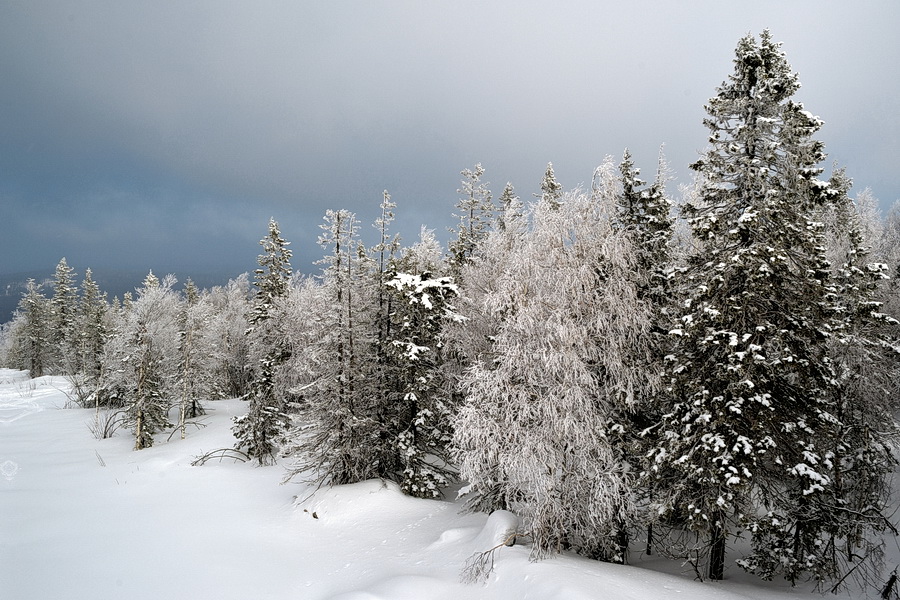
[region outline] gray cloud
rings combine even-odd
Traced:
[[[0,197],[13,230],[0,241],[1,272],[46,267],[62,256],[83,258],[82,266],[165,263],[165,269],[223,268],[236,272],[252,269],[267,218],[278,218],[304,269],[319,253],[315,239],[324,209],[346,207],[371,220],[386,187],[398,203],[398,225],[410,240],[423,222],[441,232],[449,223],[461,169],[482,161],[496,194],[509,179],[524,197],[535,191],[548,160],[566,187],[588,181],[595,165],[629,147],[649,175],[661,144],[681,181],[705,141],[702,106],[730,71],[733,48],[740,35],[770,27],[805,84],[798,97],[827,123],[821,135],[833,159],[846,166],[860,187],[870,186],[886,205],[900,198],[900,133],[895,106],[900,86],[895,75],[900,48],[894,31],[900,10],[894,1],[854,4],[797,1],[742,4],[711,2],[562,2],[458,2],[442,4],[417,2],[25,2],[0,4]]]

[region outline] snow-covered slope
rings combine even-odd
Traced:
[[[285,471],[279,467],[258,467],[225,459],[191,467],[192,460],[208,451],[231,446],[230,417],[247,409],[240,401],[214,402],[199,428],[191,427],[187,439],[158,437],[156,446],[135,453],[127,431],[107,440],[94,440],[88,427],[93,411],[66,407],[65,380],[47,377],[31,380],[22,372],[0,369],[0,597],[5,600],[86,599],[338,599],[342,600],[409,599],[499,599],[574,600],[595,598],[644,600],[761,598],[773,600],[809,596],[807,591],[753,582],[733,568],[730,580],[715,584],[693,582],[690,576],[662,572],[679,566],[659,561],[625,568],[567,555],[536,563],[529,562],[527,546],[501,547],[495,554],[496,564],[486,583],[462,584],[459,577],[468,557],[501,541],[512,517],[460,514],[459,503],[412,499],[401,494],[395,485],[376,481],[315,491],[302,484],[279,485]]]

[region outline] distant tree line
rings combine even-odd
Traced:
[[[626,562],[639,538],[642,551],[687,559],[701,578],[722,579],[729,540],[746,535],[753,547],[737,564],[763,578],[872,583],[879,576],[882,532],[895,530],[887,511],[898,433],[894,417],[900,371],[900,206],[881,216],[869,191],[850,196],[851,181],[840,167],[823,180],[824,145],[813,138],[823,123],[793,99],[800,82],[768,31],[739,40],[732,73],[706,106],[709,146],[692,168],[696,176],[676,204],[666,187],[669,172],[662,156],[652,183],[644,182],[629,153],[596,169],[589,189],[563,189],[549,164],[533,201],[524,202],[509,183],[495,202],[480,165],[463,171],[453,237],[446,251],[428,229],[408,247],[391,231],[395,205],[384,192],[374,247],[364,245],[354,213],[328,210],[318,242],[326,254],[315,277],[293,273],[289,245],[272,219],[252,282],[247,274],[210,291],[149,274],[135,294],[109,301],[86,272],[79,288],[64,258],[57,267],[50,298],[31,280],[13,320],[2,327],[5,364],[32,373],[69,375],[78,403],[133,432],[136,450],[147,447],[166,428],[180,432],[216,398],[242,397],[249,411],[234,420],[235,448],[262,465],[281,457],[293,476],[329,486],[385,477],[413,496],[435,499],[452,480],[461,480],[472,511],[511,510],[523,518],[536,559],[567,549],[605,561]]]

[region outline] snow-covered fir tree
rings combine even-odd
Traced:
[[[864,222],[848,194],[851,183],[842,169],[837,169],[830,179],[830,202],[823,215],[835,289],[834,301],[838,317],[828,340],[828,356],[836,376],[831,391],[836,430],[834,438],[819,442],[825,453],[821,466],[820,492],[787,488],[781,506],[753,524],[753,551],[741,564],[767,579],[779,574],[793,581],[807,575],[821,581],[845,581],[850,577],[864,583],[880,573],[883,532],[890,527],[888,500],[890,477],[897,463],[893,451],[898,441],[898,430],[893,414],[900,375],[897,350],[890,340],[896,339],[899,323],[879,312],[881,305],[875,300],[880,281],[886,277],[886,265],[870,262],[863,228]]]
[[[398,459],[399,472],[395,474],[403,491],[416,497],[438,497],[451,478],[448,450],[451,437],[451,401],[442,374],[442,343],[441,334],[444,322],[457,318],[451,303],[458,293],[450,277],[435,277],[426,271],[420,274],[400,272],[385,284],[394,291],[395,300],[392,304],[388,354],[395,380],[383,400],[391,412],[391,440]]]
[[[45,374],[45,370],[49,369],[52,354],[51,329],[51,311],[48,300],[41,290],[41,286],[32,279],[27,279],[26,288],[18,305],[17,316],[22,321],[21,326],[16,328],[17,337],[14,343],[18,350],[16,354],[20,362],[18,366],[28,371],[32,378],[39,377]]]
[[[50,343],[53,349],[53,368],[54,372],[71,375],[76,373],[81,369],[78,363],[77,340],[77,328],[78,290],[74,280],[75,274],[73,268],[68,265],[66,259],[62,258],[56,267],[53,282],[53,296],[50,302]]]
[[[552,209],[558,209],[563,193],[563,186],[557,181],[552,163],[548,163],[546,170],[540,185],[541,193],[538,197]]]
[[[699,248],[677,283],[688,293],[672,333],[674,348],[668,358],[670,403],[660,427],[651,430],[657,446],[650,452],[650,471],[658,478],[654,498],[663,519],[706,534],[709,578],[723,578],[727,540],[745,526],[753,532],[796,508],[795,501],[813,502],[826,490],[832,441],[839,432],[833,402],[834,373],[827,355],[828,336],[834,327],[833,295],[820,227],[814,217],[828,199],[828,184],[818,179],[824,147],[811,137],[822,123],[790,98],[800,86],[780,47],[766,30],[758,41],[749,34],[738,43],[733,73],[706,106],[710,147],[692,167],[701,174],[700,202],[684,207]],[[804,540],[825,525],[822,521],[795,524],[796,540]],[[809,549],[800,542],[785,550],[799,559]]]
[[[79,357],[78,363],[87,382],[96,382],[100,375],[102,352],[108,333],[106,293],[102,293],[97,283],[93,280],[92,272],[89,267],[85,272],[81,286],[82,292],[77,313],[77,344]]]
[[[385,452],[387,442],[382,418],[376,409],[383,400],[372,393],[380,379],[372,375],[377,365],[372,351],[375,328],[371,307],[378,304],[373,295],[371,269],[373,263],[358,237],[359,226],[355,214],[345,210],[328,210],[318,243],[330,253],[320,263],[324,266],[321,300],[314,323],[318,336],[306,349],[304,362],[311,365],[308,383],[304,385],[305,410],[298,418],[301,424],[292,434],[293,443],[288,452],[293,464],[290,476],[306,473],[321,484],[338,485],[383,476],[387,470]]]
[[[511,183],[507,182],[498,200],[499,204],[496,219],[496,229],[500,231],[505,231],[508,225],[514,226],[514,224],[522,221],[524,210],[524,206]]]
[[[109,404],[123,406],[125,423],[132,428],[135,440],[134,449],[139,450],[154,445],[154,435],[170,425],[168,415],[177,375],[179,329],[177,322],[179,299],[173,288],[176,281],[170,274],[161,282],[151,271],[139,289],[137,297],[123,315],[113,339],[108,341],[105,353],[106,363],[103,368],[107,375],[102,378],[98,396],[105,399]]]
[[[281,321],[277,317],[287,296],[292,273],[290,263],[292,252],[288,247],[289,243],[282,238],[277,222],[270,218],[267,235],[259,242],[265,252],[258,257],[259,268],[255,272],[256,291],[250,315],[248,334],[259,358],[250,386],[250,406],[247,414],[235,418],[233,430],[237,440],[236,447],[244,449],[262,465],[273,462],[283,442],[289,419],[286,412],[285,399],[276,392],[275,381],[279,367],[289,358],[288,350],[279,341],[278,329]]]
[[[493,219],[494,207],[491,193],[487,184],[482,181],[485,170],[479,162],[474,169],[463,169],[462,174],[461,187],[457,191],[460,196],[454,216],[459,219],[458,226],[449,230],[457,236],[449,245],[450,254],[449,259],[452,274],[457,278],[463,265],[472,259],[478,246],[486,237]]]
[[[371,291],[357,290],[371,298],[373,303],[368,310],[372,311],[371,320],[374,330],[371,334],[371,376],[374,384],[372,393],[380,400],[375,404],[373,418],[380,432],[378,436],[379,444],[374,453],[380,466],[379,470],[385,473],[395,472],[400,468],[398,457],[393,449],[392,436],[388,431],[390,427],[392,403],[391,392],[396,388],[397,370],[392,362],[392,352],[391,343],[393,322],[391,316],[394,308],[393,303],[395,299],[387,285],[394,271],[394,262],[400,246],[400,235],[390,234],[390,226],[394,219],[393,209],[397,207],[386,190],[384,191],[380,208],[380,215],[373,225],[379,233],[379,242],[369,251],[373,261],[370,265]],[[367,283],[364,274],[359,283]],[[361,310],[367,310],[361,305]]]

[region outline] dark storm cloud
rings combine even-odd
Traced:
[[[224,269],[236,272],[252,269],[267,218],[275,216],[305,269],[319,253],[315,240],[324,209],[348,207],[371,220],[386,187],[398,204],[398,225],[409,242],[423,222],[441,232],[449,223],[461,169],[482,161],[496,194],[509,179],[524,198],[536,190],[547,161],[553,161],[558,178],[568,187],[589,181],[594,166],[628,146],[650,176],[661,143],[681,182],[688,177],[686,166],[705,145],[702,106],[730,71],[733,48],[740,36],[770,27],[805,84],[798,97],[827,123],[821,135],[833,159],[845,165],[860,187],[870,186],[886,205],[900,197],[897,59],[898,4],[890,1],[851,5],[816,2],[723,3],[505,2],[261,2],[107,2],[6,2],[0,6],[0,194],[9,233],[0,240],[1,272],[51,266],[63,255],[83,266],[154,266],[161,270]]]

